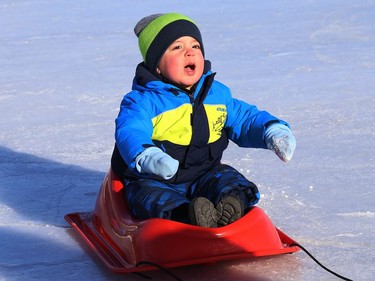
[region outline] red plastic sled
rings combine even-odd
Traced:
[[[111,169],[104,179],[97,200],[94,212],[66,214],[65,219],[71,225],[111,271],[119,273],[141,272],[156,269],[150,265],[137,265],[149,262],[168,268],[233,259],[282,254],[296,252],[300,248],[290,245],[296,242],[274,226],[268,216],[259,207],[254,207],[243,217],[234,223],[218,228],[206,228],[158,218],[143,220],[136,220],[130,215],[121,190],[123,186],[121,182],[114,174]]]

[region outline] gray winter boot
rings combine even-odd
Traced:
[[[192,200],[189,207],[189,214],[190,222],[194,225],[200,226],[208,228],[212,228],[217,227],[217,223],[221,215],[221,214],[215,207],[211,201],[204,197],[197,197]]]

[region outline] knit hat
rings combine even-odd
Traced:
[[[146,65],[153,71],[155,71],[162,56],[167,49],[174,41],[183,36],[190,36],[196,39],[200,44],[203,55],[204,55],[203,46],[201,35],[199,30],[195,23],[189,18],[181,14],[175,13],[169,13],[165,14],[154,14],[141,19],[135,26],[134,31],[137,37],[141,54]]]

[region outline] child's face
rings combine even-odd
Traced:
[[[192,37],[188,36],[184,36],[179,38],[170,45],[161,58],[157,71],[160,74],[164,77],[175,83],[181,87],[186,89],[190,89],[201,77],[204,69],[204,58],[198,41]]]

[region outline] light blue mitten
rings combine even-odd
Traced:
[[[292,158],[294,151],[296,147],[296,141],[290,129],[284,124],[277,123],[271,125],[266,129],[265,134],[265,141],[268,149],[272,150],[282,161],[288,162]]]
[[[146,149],[136,157],[135,162],[137,171],[141,173],[148,173],[156,175],[161,177],[167,180],[173,177],[176,173],[178,169],[179,162],[167,154],[163,152],[160,148],[156,147],[150,147]]]

